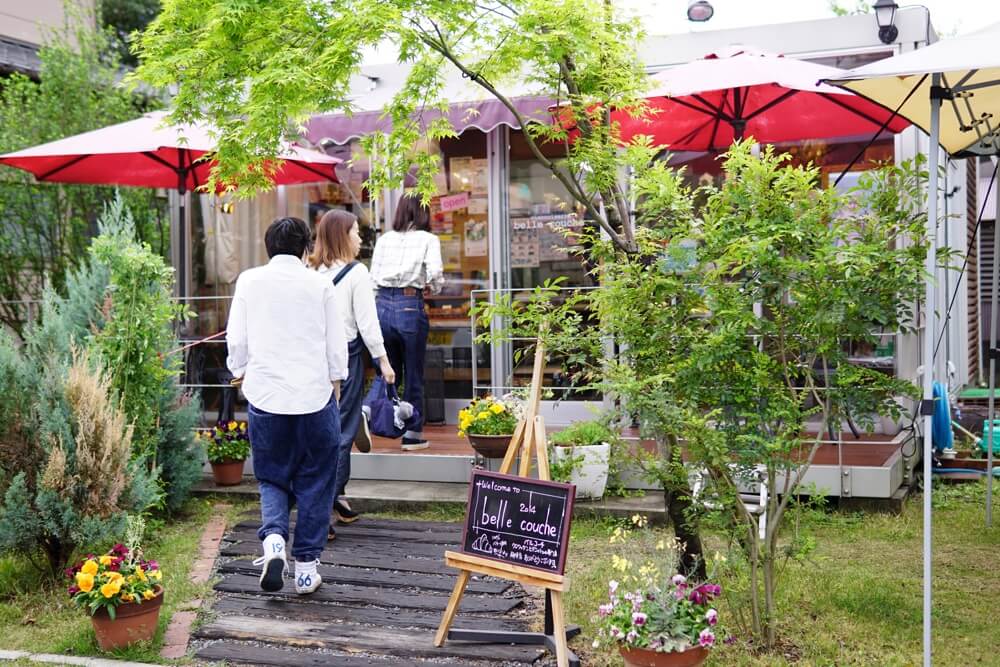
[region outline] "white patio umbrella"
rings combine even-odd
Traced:
[[[924,498],[923,537],[923,632],[924,666],[931,666],[931,469],[932,447],[930,404],[932,396],[934,340],[933,321],[935,290],[932,278],[935,269],[938,192],[938,145],[954,156],[1000,155],[1000,54],[996,47],[1000,40],[999,23],[968,35],[938,42],[930,46],[849,71],[841,78],[829,81],[892,109],[930,134],[930,155],[927,234],[930,241],[925,266],[929,277],[925,297],[926,322],[923,345]],[[998,309],[998,270],[997,257],[1000,252],[1000,234],[995,234],[992,285],[989,373],[987,464],[986,522],[989,527],[992,521],[993,440],[991,427],[995,412],[996,352]],[[999,196],[997,217],[1000,221],[1000,200]]]

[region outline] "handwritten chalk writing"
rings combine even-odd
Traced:
[[[473,474],[470,489],[469,509],[467,513],[462,548],[465,552],[493,559],[562,574],[569,537],[569,526],[575,489],[572,485],[526,479],[476,470]]]

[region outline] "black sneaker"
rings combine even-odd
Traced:
[[[407,438],[402,438],[401,449],[404,451],[410,451],[427,449],[429,446],[429,442],[423,439]]]
[[[358,512],[354,511],[342,500],[338,499],[334,504],[334,516],[339,523],[348,524],[355,522],[360,518],[360,514]]]
[[[366,413],[362,412],[359,428],[355,438],[354,444],[360,453],[367,453],[371,451],[372,445],[372,438],[368,422],[368,417]]]
[[[328,531],[327,542],[335,540],[336,536],[336,532],[335,529],[332,524],[328,527]]]

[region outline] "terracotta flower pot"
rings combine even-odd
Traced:
[[[244,460],[225,460],[220,462],[211,462],[213,477],[216,485],[223,486],[239,485],[243,479]]]
[[[90,618],[101,650],[108,651],[126,646],[135,642],[151,640],[156,632],[160,611],[163,601],[163,588],[158,585],[155,597],[140,604],[135,602],[123,603],[117,607],[115,619],[111,619],[106,609],[101,608]]]
[[[620,653],[624,660],[626,667],[698,667],[703,664],[709,654],[709,649],[698,646],[679,652],[658,652],[642,648],[630,648],[620,647]]]
[[[479,435],[467,433],[466,436],[470,444],[477,453],[486,458],[503,458],[514,434],[494,435]]]

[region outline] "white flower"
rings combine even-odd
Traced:
[[[619,586],[619,583],[615,580],[611,580],[609,583],[609,593],[612,595],[616,592]]]
[[[595,639],[592,643],[592,648],[596,649],[599,648],[600,644],[598,640]]]
[[[683,575],[678,573],[672,577],[671,581],[675,586],[679,586],[686,583],[686,577]]]
[[[718,619],[718,612],[714,609],[709,609],[705,615],[705,619],[707,623],[711,626],[717,625]]]

